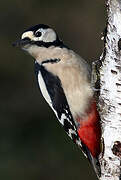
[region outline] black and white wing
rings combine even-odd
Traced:
[[[39,86],[40,89],[43,96],[53,110],[57,117],[59,121],[62,125],[67,133],[73,140],[75,143],[78,139],[79,142],[79,139],[76,126],[75,124],[68,104],[59,78],[46,70],[44,66],[39,64],[36,61],[35,63],[35,71],[37,79]]]
[[[37,79],[39,87],[43,96],[53,110],[57,118],[69,136],[81,149],[84,154],[89,160],[92,164],[95,170],[98,175],[100,174],[100,168],[98,174],[94,164],[96,163],[97,165],[96,164],[97,168],[98,168],[97,160],[96,162],[93,161],[95,161],[92,156],[88,149],[85,145],[80,139],[77,130],[77,128],[73,119],[68,103],[63,89],[59,77],[56,76],[46,70],[44,66],[39,64],[36,61],[35,64],[35,72]]]
[[[75,143],[81,148],[85,156],[91,161],[92,158],[90,154],[88,149],[80,139],[77,130],[77,128],[73,119],[68,103],[63,89],[61,83],[60,79],[58,77],[47,71],[43,65],[41,65],[35,61],[35,72],[38,84],[42,94],[45,99],[54,112],[57,118],[63,127],[66,132],[73,141]]]

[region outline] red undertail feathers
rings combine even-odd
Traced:
[[[100,120],[98,112],[96,106],[96,102],[93,102],[91,105],[91,106],[88,112],[87,113],[87,117],[86,121],[84,118],[83,120],[78,118],[78,122],[80,122],[79,128],[78,129],[78,133],[81,140],[87,147],[91,153],[93,157],[97,157],[100,153],[100,143],[101,133]]]

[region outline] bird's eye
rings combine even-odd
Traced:
[[[35,36],[38,37],[39,37],[43,34],[39,31],[37,32],[35,32]]]

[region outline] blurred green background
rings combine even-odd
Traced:
[[[62,1],[50,0],[1,0],[0,4],[0,80],[1,84],[0,91],[0,179],[3,180],[77,180],[83,179],[96,180],[96,177],[88,162],[76,145],[73,144],[59,124],[51,110],[40,95],[36,82],[34,74],[34,67],[33,69],[34,62],[32,58],[20,50],[12,47],[11,43],[19,38],[21,33],[27,28],[33,25],[41,23],[47,24],[55,28],[59,35],[69,47],[73,49],[90,62],[99,58],[102,50],[103,44],[100,39],[101,37],[101,33],[105,26],[106,13],[104,0],[82,0],[78,1],[70,0],[60,0]]]

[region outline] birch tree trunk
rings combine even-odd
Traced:
[[[99,103],[100,113],[102,128],[102,137],[104,146],[103,148],[104,152],[102,154],[100,159],[101,169],[101,175],[100,180],[120,180],[121,178],[121,38],[121,0],[108,0],[107,3],[107,11],[108,15],[106,31],[104,37],[104,50],[102,55],[100,59],[101,65],[99,69],[100,77],[100,88]]]

